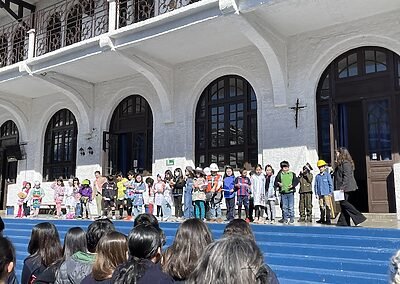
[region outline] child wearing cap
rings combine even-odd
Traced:
[[[312,222],[312,188],[313,174],[311,173],[312,167],[307,163],[303,168],[298,177],[300,185],[299,193],[300,197],[299,204],[299,211],[300,217],[298,222]]]
[[[216,163],[211,163],[210,168],[211,174],[206,177],[207,181],[206,196],[207,202],[206,207],[206,211],[208,211],[208,215],[207,218],[211,221],[215,221],[222,222],[221,202],[223,197],[222,194],[222,190],[223,180],[222,176],[218,173],[219,169]]]
[[[281,195],[282,204],[283,216],[282,222],[288,224],[294,224],[294,197],[295,187],[298,185],[299,181],[295,173],[289,170],[289,164],[287,161],[283,161],[279,164],[281,169],[276,176],[275,181],[275,186],[279,191]]]
[[[331,223],[331,196],[333,193],[333,182],[325,161],[320,159],[317,163],[320,173],[316,175],[314,187],[314,191],[316,196],[319,200],[320,212],[321,213],[320,220],[315,222],[330,225]]]
[[[84,179],[81,184],[81,187],[79,191],[79,192],[81,196],[80,202],[81,200],[81,207],[82,217],[86,212],[86,219],[89,219],[91,215],[90,214],[89,202],[93,201],[92,200],[92,189],[90,186],[90,182],[88,179]]]

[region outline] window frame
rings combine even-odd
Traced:
[[[235,75],[227,75],[216,79],[212,82],[204,89],[196,106],[195,119],[195,164],[204,167],[216,161],[221,170],[225,166],[230,165],[237,171],[244,163],[248,162],[255,165],[258,161],[258,136],[257,99],[254,90],[248,81],[242,77]],[[215,147],[212,146],[213,137],[212,128],[212,115],[211,110],[215,107],[224,107],[224,126],[223,145]],[[231,105],[238,105],[243,103],[243,110],[234,112],[237,114],[242,111],[243,115],[241,120],[237,118],[234,120],[235,124],[242,120],[243,137],[243,143],[236,143],[236,145],[231,145],[232,132],[230,131],[231,121],[230,117],[231,113]],[[213,86],[216,91],[220,90],[218,83],[223,81],[224,96],[215,100],[212,99],[212,93]],[[231,156],[238,155],[239,153],[243,153],[243,159],[242,163],[231,164]],[[235,79],[235,96],[231,96],[231,89],[230,80]],[[238,91],[238,85],[242,85],[242,95],[237,95]],[[235,135],[234,139],[238,141],[241,139],[239,135]],[[217,156],[217,161],[212,160],[212,155]],[[218,159],[223,154],[223,163]],[[254,134],[254,123],[257,130]],[[200,129],[204,129],[204,133],[200,132]],[[204,140],[199,139],[204,136]],[[203,141],[205,145],[201,145]]]

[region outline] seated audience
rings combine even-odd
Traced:
[[[231,221],[230,221],[226,226],[223,233],[223,236],[237,236],[248,237],[252,239],[253,240],[255,240],[255,238],[249,223],[242,219],[235,219]]]
[[[174,283],[172,278],[163,272],[159,263],[162,255],[162,238],[159,230],[152,226],[143,224],[135,227],[130,233],[128,237],[128,244],[130,259],[127,263],[119,267],[114,274],[115,284],[129,284],[133,283],[142,284],[151,284]]]
[[[150,225],[157,229],[160,232],[162,241],[162,245],[164,246],[166,242],[166,237],[164,231],[159,227],[159,223],[157,219],[153,214],[143,213],[144,214],[140,214],[135,218],[134,223],[134,227],[144,224],[145,225]]]
[[[201,257],[207,245],[211,243],[213,240],[212,234],[206,224],[202,221],[198,219],[188,219],[181,224],[176,234],[173,244],[165,251],[163,259],[163,271],[171,276],[176,281],[183,281],[187,280],[197,264],[198,259]]]
[[[115,282],[112,278],[113,273],[117,267],[127,261],[127,253],[128,249],[127,238],[124,234],[114,231],[107,234],[101,238],[97,246],[96,253],[97,253],[95,261],[93,266],[92,273],[85,278],[81,283],[84,284],[112,284]]]
[[[0,236],[0,284],[4,284],[8,283],[9,279],[9,277],[13,274],[16,262],[15,251],[14,247],[9,239],[8,239],[4,237]]]
[[[31,284],[45,269],[53,264],[62,257],[62,249],[57,229],[52,223],[47,222],[37,224],[33,227],[30,241],[28,245],[28,253],[30,254],[24,261],[21,280],[21,284]]]
[[[86,232],[82,228],[78,227],[73,227],[68,230],[65,236],[64,240],[63,253],[63,257],[58,261],[44,270],[41,274],[37,276],[37,278],[34,282],[34,284],[46,284],[55,283],[56,279],[56,275],[62,263],[73,255],[78,252],[87,252],[87,247]]]
[[[229,236],[216,241],[208,246],[199,261],[197,266],[190,277],[188,283],[201,284],[227,283],[232,284],[257,284],[278,283],[278,281],[270,275],[270,271],[266,267],[264,263],[264,257],[254,240],[246,237],[234,236]]]
[[[5,228],[5,225],[1,217],[0,218],[0,237],[2,235]]]
[[[74,254],[68,259],[63,262],[56,276],[56,284],[80,284],[85,277],[91,273],[93,264],[95,260],[96,254],[96,248],[99,241],[104,235],[112,231],[115,231],[115,228],[112,222],[108,219],[99,219],[90,224],[87,231],[86,237],[87,241],[87,245],[88,251],[86,252],[79,251]]]

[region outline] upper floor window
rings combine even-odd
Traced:
[[[0,137],[2,138],[14,136],[18,136],[18,129],[16,125],[13,121],[9,120],[8,120],[1,126],[0,133]]]

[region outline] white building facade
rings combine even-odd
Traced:
[[[87,178],[97,169],[106,174],[137,168],[155,175],[169,168],[203,165],[216,161],[222,169],[228,163],[239,169],[245,163],[271,165],[277,170],[281,160],[289,160],[293,171],[298,172],[307,161],[314,165],[320,157],[332,162],[335,147],[346,146],[353,153],[359,187],[357,206],[365,212],[400,212],[399,156],[400,128],[397,107],[400,94],[400,37],[399,20],[400,2],[392,0],[374,1],[370,0],[272,1],[261,2],[249,0],[235,1],[200,0],[194,3],[145,1],[68,1],[50,6],[48,1],[37,1],[35,21],[23,21],[5,26],[4,31],[18,31],[18,27],[24,27],[23,36],[16,39],[6,32],[7,42],[0,42],[2,67],[0,71],[0,124],[2,128],[2,206],[12,205],[16,192],[24,180],[50,182],[57,176]],[[21,158],[18,153],[11,145],[21,145]],[[17,131],[8,134],[7,130],[16,126]],[[300,107],[296,113],[296,101]]]

